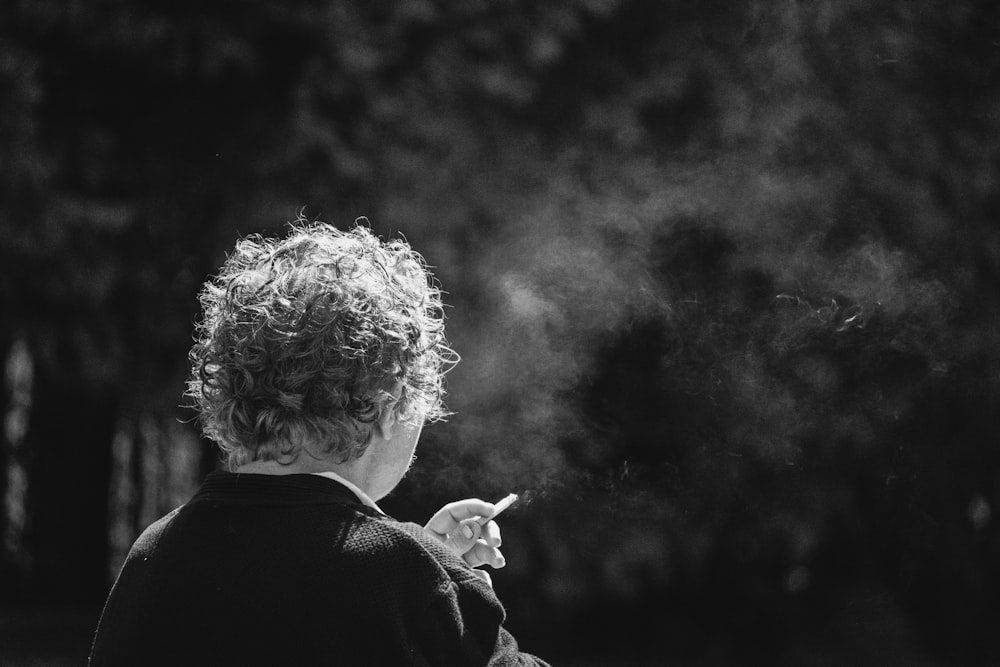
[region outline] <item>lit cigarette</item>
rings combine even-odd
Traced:
[[[493,519],[508,508],[515,502],[518,500],[518,494],[511,493],[496,503],[494,511],[492,514],[479,520],[480,525],[484,525]]]

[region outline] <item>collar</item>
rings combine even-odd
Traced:
[[[355,494],[362,504],[375,510],[384,516],[387,516],[383,510],[362,490],[358,486],[336,473],[331,471],[308,473],[310,474],[328,478],[346,487]]]

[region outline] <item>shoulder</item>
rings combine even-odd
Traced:
[[[352,532],[346,549],[365,561],[364,568],[388,572],[392,576],[401,578],[416,576],[425,581],[432,578],[439,586],[446,587],[454,583],[463,583],[467,581],[479,581],[469,566],[437,540],[426,533],[422,527],[415,523],[399,522],[386,518],[370,518]]]
[[[426,608],[437,600],[445,599],[455,601],[456,596],[472,596],[483,601],[490,607],[502,608],[491,587],[476,574],[472,568],[437,539],[430,535],[419,524],[395,521],[387,518],[373,519],[355,533],[355,538],[364,542],[364,548],[359,549],[346,544],[346,551],[353,554],[353,560],[347,568],[365,580],[378,582],[375,586],[396,592],[401,599],[407,599]]]
[[[129,557],[131,558],[137,555],[147,555],[155,550],[160,540],[184,506],[180,506],[162,517],[147,527],[139,536],[134,543],[129,553]]]

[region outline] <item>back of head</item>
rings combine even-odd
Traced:
[[[298,222],[281,240],[250,236],[240,241],[217,275],[206,283],[199,297],[203,310],[190,356],[191,368],[187,394],[193,398],[204,432],[226,452],[230,470],[252,461],[292,461],[307,447],[313,452],[346,461],[363,453],[375,423],[386,409],[403,421],[442,418],[443,375],[456,358],[446,341],[440,293],[422,258],[403,241],[381,241],[362,225],[344,233],[327,224]]]

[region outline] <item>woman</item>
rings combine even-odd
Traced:
[[[440,293],[421,258],[403,241],[381,242],[363,225],[345,233],[325,224],[299,222],[282,241],[253,236],[240,241],[218,274],[205,285],[188,389],[205,433],[226,454],[226,471],[212,473],[191,501],[151,525],[136,541],[110,594],[92,646],[91,665],[211,664],[480,665],[544,665],[521,651],[503,626],[504,610],[480,565],[503,567],[499,530],[490,520],[494,505],[475,499],[448,504],[423,527],[392,520],[376,504],[397,485],[411,463],[423,422],[444,416],[442,376],[456,358],[445,338]]]

